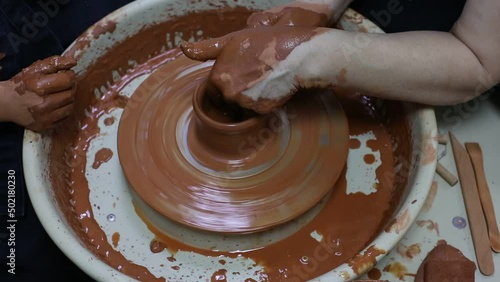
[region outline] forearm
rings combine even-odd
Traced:
[[[316,36],[302,48],[302,52],[309,54],[299,54],[300,48],[295,49],[296,55],[304,58],[297,75],[305,87],[332,85],[338,89],[349,89],[362,92],[375,97],[436,105],[444,105],[460,103],[473,98],[498,82],[484,67],[471,50],[463,43],[450,33],[426,31],[410,32],[391,34],[372,34],[368,35],[335,30],[331,30]],[[294,56],[293,52],[289,55]]]

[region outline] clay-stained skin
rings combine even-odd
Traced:
[[[6,54],[1,52],[0,53],[0,60],[1,60],[6,57]]]
[[[440,242],[427,256],[419,267],[415,278],[415,282],[436,281],[457,281],[461,279],[460,281],[474,281],[476,265],[462,254],[459,250],[454,247],[449,245],[445,242]]]
[[[284,104],[289,99],[290,95],[276,99],[269,97],[261,97],[256,101],[252,98],[241,93],[265,79],[277,64],[286,59],[291,52],[299,45],[310,40],[316,35],[324,31],[311,28],[292,28],[285,26],[280,27],[273,28],[271,32],[266,28],[257,28],[241,30],[223,37],[194,44],[187,42],[182,42],[181,47],[186,56],[195,60],[204,60],[217,58],[217,62],[212,69],[208,82],[211,88],[217,89],[222,92],[226,100],[237,103],[244,108],[251,109],[259,113],[268,113],[274,108]],[[237,58],[239,67],[244,64],[245,68],[240,68],[231,62]],[[232,79],[236,76],[240,79]]]
[[[23,70],[9,81],[9,82],[18,94],[23,96],[22,98],[27,105],[27,110],[31,115],[31,119],[27,115],[22,121],[27,128],[38,131],[42,131],[51,128],[56,124],[60,122],[70,114],[72,110],[72,103],[74,99],[75,85],[75,73],[69,69],[77,64],[73,58],[58,56],[54,56],[43,60],[37,61]]]
[[[103,148],[96,152],[93,164],[92,163],[92,168],[94,169],[98,169],[102,164],[107,162],[111,159],[113,155],[113,151],[111,149],[107,148]]]
[[[163,278],[152,275],[147,268],[129,261],[109,243],[106,235],[94,218],[89,198],[89,187],[85,175],[87,152],[90,142],[101,133],[97,123],[99,117],[117,107],[123,107],[127,100],[117,94],[131,79],[154,69],[159,65],[176,57],[178,53],[160,53],[166,41],[164,34],[182,30],[186,40],[192,30],[202,29],[206,37],[217,37],[244,27],[249,11],[240,9],[233,11],[200,13],[188,15],[152,28],[145,29],[132,38],[109,51],[98,64],[89,67],[86,73],[78,78],[79,88],[76,93],[75,116],[70,118],[61,129],[53,133],[50,168],[51,178],[56,198],[69,223],[89,250],[112,267],[118,269],[125,274],[142,281],[164,281]],[[281,281],[284,275],[291,275],[306,280],[326,272],[346,261],[364,248],[369,241],[383,228],[391,214],[405,194],[406,178],[385,178],[385,174],[394,175],[394,165],[409,157],[408,127],[403,118],[391,118],[389,123],[375,114],[373,100],[347,92],[342,102],[348,110],[351,135],[361,134],[369,130],[374,130],[379,143],[374,145],[380,150],[383,165],[377,170],[377,176],[382,177],[377,193],[370,195],[345,195],[345,180],[339,181],[330,201],[323,214],[297,234],[270,247],[245,255],[266,267],[266,272],[262,277],[268,277],[270,281]],[[201,254],[218,257],[221,253],[193,249],[178,242],[163,237],[162,241],[167,242],[170,250],[178,250],[195,251]],[[305,255],[313,258],[317,255],[330,258],[324,261],[317,260],[318,265],[315,271],[309,274],[299,259]],[[110,86],[98,101],[94,94],[94,90],[109,82]],[[314,230],[326,235],[321,243],[311,238],[309,234]],[[399,116],[400,104],[395,104],[390,111],[389,117]],[[120,70],[121,80],[113,85],[112,70]],[[138,67],[128,72],[128,59],[137,61]],[[391,137],[403,146],[398,146],[393,156],[392,151]],[[89,117],[84,114],[85,109],[91,109]],[[74,49],[69,51],[76,56],[78,49]],[[151,53],[153,58],[149,63],[147,58]],[[222,18],[233,23],[228,26]],[[89,214],[80,219],[79,214]],[[371,215],[359,217],[359,213]],[[344,226],[341,231],[336,226]],[[83,39],[80,47],[86,44]],[[135,50],[144,50],[140,54]],[[176,261],[172,256],[169,260]]]

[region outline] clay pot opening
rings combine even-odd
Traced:
[[[209,91],[204,84],[196,90],[193,96],[193,108],[196,116],[203,126],[209,127],[219,133],[231,135],[245,133],[256,129],[265,125],[265,116],[259,114],[247,109],[241,107],[235,103],[225,102],[220,93],[213,91]]]

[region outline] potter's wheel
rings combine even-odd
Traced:
[[[347,158],[349,135],[346,117],[339,103],[331,91],[325,90],[298,94],[286,106],[267,116],[258,116],[236,121],[214,117],[204,95],[204,85],[213,62],[200,63],[189,59],[182,55],[158,69],[133,94],[123,113],[118,132],[118,151],[123,170],[131,186],[141,198],[158,212],[175,221],[198,229],[228,233],[244,233],[260,231],[295,218],[312,207],[331,190],[342,170]]]

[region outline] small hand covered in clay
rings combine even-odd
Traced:
[[[351,1],[345,0],[298,0],[289,4],[272,8],[264,11],[252,13],[247,21],[247,26],[252,28],[256,27],[281,25],[292,26],[317,27],[325,27],[335,22],[340,14],[335,12],[338,9],[345,9]]]
[[[0,114],[0,121],[10,121],[35,131],[42,131],[52,129],[62,122],[72,112],[75,87],[75,73],[69,69],[76,65],[75,59],[59,56],[54,56],[44,60],[38,61],[23,70],[11,80],[0,83],[0,109],[3,111]]]
[[[186,56],[192,59],[201,61],[217,59],[210,73],[206,89],[216,89],[223,95],[226,101],[238,103],[242,107],[253,110],[262,114],[271,112],[275,108],[281,106],[301,87],[308,87],[301,83],[300,67],[307,58],[305,54],[311,47],[307,43],[311,38],[328,29],[316,28],[277,26],[276,27],[247,29],[228,34],[222,37],[203,41],[195,43],[183,42],[181,48]]]

